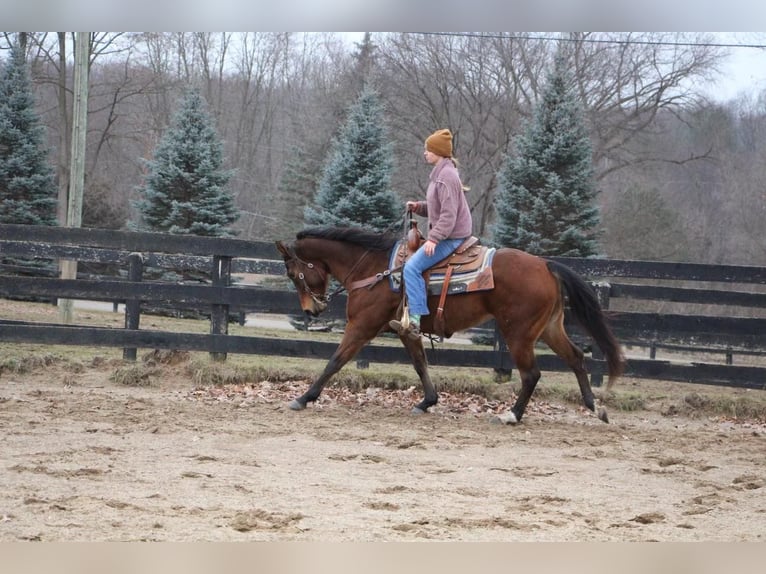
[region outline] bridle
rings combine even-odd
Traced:
[[[319,305],[328,305],[332,298],[346,290],[345,284],[360,264],[371,251],[366,250],[350,269],[341,283],[333,292],[325,295],[320,295],[311,290],[307,283],[303,272],[299,272],[298,279],[301,281],[303,290]],[[390,274],[393,270],[388,269],[375,275],[359,281],[354,282],[349,289],[349,292],[362,287],[372,288],[379,282]],[[328,271],[322,267],[303,260],[296,254],[293,247],[288,248],[290,260],[295,260],[307,268],[321,270],[322,274],[322,284],[326,284],[327,280]],[[407,233],[407,223],[405,219],[404,225],[405,229],[405,240]],[[408,210],[406,213],[412,220],[412,212]],[[388,231],[395,225],[393,224],[388,226],[384,232]]]
[[[305,279],[305,275],[301,270],[298,274],[298,278],[301,282],[303,291],[307,293],[316,303],[326,306],[336,296],[346,290],[345,284],[356,269],[369,253],[367,249],[362,255],[354,264],[346,275],[345,279],[341,283],[337,288],[330,293],[323,295],[318,294],[311,289]],[[290,250],[290,259],[296,261],[307,268],[321,273],[322,284],[326,284],[327,280],[328,271],[322,267],[311,262],[305,261],[298,256],[292,248]]]
[[[299,271],[297,277],[302,285],[302,289],[306,293],[319,305],[325,306],[329,303],[331,299],[336,293],[322,295],[315,292],[310,288],[307,282],[303,271]],[[327,282],[328,271],[320,266],[316,266],[314,263],[305,261],[296,255],[292,247],[290,250],[290,259],[296,261],[306,268],[314,270],[320,274],[322,284],[325,285]]]

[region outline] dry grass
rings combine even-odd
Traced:
[[[160,370],[142,365],[131,365],[116,369],[110,376],[111,381],[121,385],[139,387],[152,385],[158,379],[161,374]]]

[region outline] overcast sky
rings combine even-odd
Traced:
[[[709,92],[716,100],[725,101],[734,98],[744,91],[752,93],[757,93],[766,89],[766,49],[762,48],[742,47],[738,48],[729,48],[730,54],[722,74],[715,86],[711,86]],[[737,44],[762,45],[766,44],[766,33],[742,32],[716,33],[722,43]]]

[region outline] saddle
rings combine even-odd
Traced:
[[[496,249],[480,245],[478,237],[472,236],[464,241],[454,252],[424,272],[423,276],[428,286],[428,294],[439,294],[442,290],[442,285],[452,279],[455,283],[448,294],[468,292],[488,289],[492,289],[494,285],[491,268],[491,257]],[[401,282],[400,275],[401,268],[414,251],[410,249],[401,241],[396,244],[392,253],[390,264],[392,285],[393,291],[399,291]]]
[[[429,295],[439,294],[440,298],[434,322],[434,330],[439,336],[444,336],[444,306],[448,295],[459,294],[494,289],[494,281],[491,264],[496,249],[481,245],[477,237],[471,235],[454,252],[427,270],[423,274]],[[421,236],[416,244],[412,240],[408,246],[404,241],[398,242],[393,249],[389,266],[391,273],[389,277],[392,290],[399,292],[401,288],[401,269],[409,257],[424,240]]]
[[[494,281],[491,264],[496,249],[480,245],[478,237],[472,236],[465,240],[454,252],[424,272],[423,276],[426,282],[428,295],[441,295],[434,321],[434,333],[445,337],[444,322],[444,307],[447,295],[459,294],[494,289]],[[388,268],[372,276],[352,282],[348,287],[349,292],[363,288],[371,289],[387,278],[392,291],[401,293],[402,279],[402,268],[409,256],[416,251],[425,240],[417,228],[416,224],[412,224],[406,238],[397,242],[392,249]]]

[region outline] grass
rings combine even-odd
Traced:
[[[64,357],[49,353],[37,354],[31,354],[25,353],[20,355],[13,352],[13,349],[4,347],[3,351],[9,350],[8,356],[4,356],[5,352],[0,354],[0,373],[6,372],[16,374],[25,374],[65,361]]]
[[[121,367],[115,370],[110,377],[111,381],[121,385],[138,387],[141,386],[148,386],[152,384],[156,377],[160,375],[160,371],[156,369],[148,368],[144,365],[129,365],[131,366]]]

